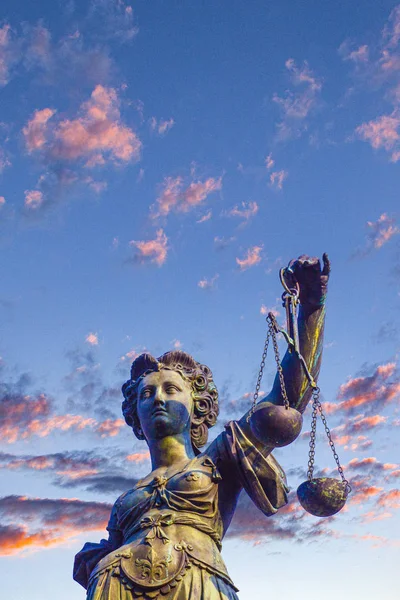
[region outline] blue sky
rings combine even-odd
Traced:
[[[1,444],[0,551],[7,566],[2,583],[8,596],[38,599],[52,598],[56,584],[60,600],[79,600],[85,593],[71,578],[73,556],[85,541],[102,538],[110,503],[150,467],[146,451],[121,420],[119,388],[128,377],[131,359],[146,349],[156,355],[178,346],[211,367],[220,392],[221,416],[213,436],[250,406],[265,334],[264,312],[274,308],[283,322],[278,269],[302,253],[320,256],[326,250],[332,261],[321,384],[330,427],[353,492],[345,509],[328,520],[306,515],[295,499],[295,489],[305,479],[310,413],[306,413],[303,437],[275,454],[286,471],[292,492],[288,506],[270,519],[249,510],[244,497],[222,552],[243,600],[251,599],[265,585],[271,593],[282,592],[282,577],[295,581],[297,598],[318,599],[323,587],[327,600],[346,590],[347,597],[395,598],[394,558],[399,546],[399,396],[399,322],[400,6],[393,2],[280,2],[202,2],[101,0],[33,3],[4,0],[0,15],[0,186]],[[318,469],[332,472],[335,462],[321,433],[316,458]],[[261,388],[267,392],[274,376],[272,356]]]

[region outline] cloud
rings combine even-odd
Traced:
[[[86,417],[79,414],[55,414],[53,407],[54,402],[50,397],[40,392],[30,394],[26,388],[28,384],[21,378],[22,383],[3,383],[0,387],[0,436],[3,441],[11,444],[19,440],[27,440],[33,436],[46,437],[56,431],[60,432],[88,430],[102,437],[111,437],[116,435],[124,424],[122,419],[109,418],[99,421],[91,417]],[[97,401],[99,405],[104,401],[101,395],[108,396],[107,388],[97,395]],[[92,392],[100,392],[101,387],[93,386]],[[85,376],[84,370],[77,375]],[[84,393],[91,393],[85,389]],[[106,413],[103,409],[102,414]]]
[[[198,221],[197,219],[197,223],[202,223],[207,221],[211,219],[212,215],[212,210],[210,210],[202,216]]]
[[[6,204],[6,200],[5,200],[4,196],[0,196],[0,208]]]
[[[395,235],[400,233],[400,229],[395,223],[394,219],[388,217],[387,213],[383,213],[376,222],[367,222],[368,227],[370,228],[369,235],[368,235],[370,244],[375,248],[379,249],[386,243]]]
[[[87,343],[93,346],[97,346],[99,342],[97,333],[90,332],[86,337],[85,340]]]
[[[396,162],[400,159],[399,144],[400,137],[399,133],[400,121],[400,116],[399,112],[396,108],[391,114],[381,116],[368,122],[363,123],[356,128],[355,133],[362,140],[368,142],[375,149],[383,149],[390,154],[392,162]]]
[[[237,205],[228,211],[224,213],[226,216],[234,217],[238,217],[244,220],[244,221],[248,221],[258,213],[259,208],[257,202],[241,202],[241,208]]]
[[[46,170],[40,178],[38,184],[39,190],[42,195],[42,202],[34,207],[46,207],[55,194],[55,189],[64,189],[79,184],[90,186],[97,194],[106,187],[106,182],[94,180],[92,176],[87,174],[87,170],[119,166],[140,160],[142,144],[136,133],[121,121],[120,100],[116,89],[97,85],[92,92],[89,100],[82,103],[75,118],[68,119],[56,118],[56,112],[52,107],[35,111],[22,130],[25,138],[26,149],[31,156],[37,156]]]
[[[271,170],[275,163],[275,162],[272,157],[272,153],[271,153],[266,157],[265,161],[265,165],[267,170]]]
[[[353,50],[350,49],[348,41],[344,41],[340,46],[338,52],[342,57],[344,61],[352,61],[356,65],[363,63],[367,63],[369,59],[369,49],[368,45],[364,44]]]
[[[48,121],[52,118],[55,113],[55,110],[48,108],[41,110],[36,110],[31,118],[23,129],[23,133],[27,150],[30,153],[41,149],[46,144],[48,133]]]
[[[151,214],[152,218],[166,217],[172,211],[184,213],[188,212],[203,203],[210,194],[222,188],[222,178],[215,178],[211,177],[203,181],[193,181],[185,185],[183,178],[179,176],[175,178],[166,177],[161,187],[161,191],[155,203],[151,208]]]
[[[236,262],[239,266],[240,270],[245,270],[256,265],[260,263],[262,259],[261,254],[263,247],[262,245],[258,246],[254,246],[248,249],[245,258],[241,259],[236,257]]]
[[[211,290],[215,288],[216,286],[216,282],[219,277],[219,274],[216,274],[210,279],[205,278],[199,281],[197,285],[202,289],[207,290]]]
[[[89,100],[81,105],[78,118],[61,120],[57,123],[52,131],[47,130],[47,135],[42,132],[39,149],[45,149],[46,156],[54,159],[70,161],[83,160],[89,168],[94,165],[91,161],[95,160],[97,164],[103,164],[108,160],[114,163],[123,163],[139,159],[142,144],[136,134],[120,121],[120,102],[117,92],[114,88],[107,88],[98,84],[93,91]],[[32,152],[32,145],[28,134],[32,129],[39,112],[43,117],[43,113],[47,116],[54,113],[51,108],[36,112],[33,118],[23,130],[28,148]],[[45,124],[49,123],[47,118]]]
[[[376,222],[370,221],[366,222],[367,230],[366,242],[364,246],[356,249],[353,253],[351,257],[355,259],[365,257],[372,251],[380,248],[388,242],[389,242],[392,237],[400,233],[400,229],[393,218],[389,217],[386,213],[382,213]]]
[[[44,200],[42,191],[36,190],[25,190],[25,200],[24,204],[27,209],[34,210],[38,209],[42,205]]]
[[[129,246],[137,248],[137,252],[134,258],[134,262],[143,263],[150,262],[155,263],[160,267],[165,263],[168,251],[168,239],[162,228],[156,231],[156,239],[145,241],[135,241],[133,240],[129,242]]]
[[[2,469],[46,472],[69,479],[77,479],[97,474],[100,468],[104,468],[108,463],[107,459],[103,456],[97,456],[93,452],[83,451],[69,451],[50,454],[40,455],[19,455],[0,453],[0,465]]]
[[[19,55],[19,50],[18,45],[14,37],[11,27],[7,22],[0,29],[0,86],[5,86],[9,82],[12,68],[18,61]]]
[[[275,317],[279,317],[280,316],[280,312],[278,311],[276,307],[271,307],[273,308],[268,307],[264,304],[262,304],[260,308],[260,314],[267,316],[266,315],[271,312]]]
[[[284,170],[279,170],[281,171],[276,171],[271,173],[270,176],[270,181],[271,187],[276,188],[274,189],[282,190],[283,186],[283,182],[288,176],[288,172]]]
[[[351,413],[356,409],[362,408],[369,412],[382,408],[399,397],[400,393],[400,382],[397,375],[396,364],[392,362],[380,365],[375,368],[371,376],[362,376],[350,379],[345,383],[340,386],[337,397],[339,401],[338,403],[328,403],[325,409],[327,413],[331,413],[339,411],[343,411]],[[374,419],[366,420],[362,422],[363,416],[358,422],[358,430],[369,426],[373,426]],[[352,425],[353,429],[357,429],[357,421],[355,420]]]
[[[393,489],[385,492],[381,495],[377,501],[377,505],[380,506],[397,509],[400,508],[400,489]]]
[[[92,531],[103,530],[107,524],[111,508],[110,504],[95,502],[86,502],[75,499],[69,499],[29,498],[25,496],[12,495],[0,498],[0,513],[3,524],[0,529],[0,552],[3,556],[19,553],[27,549],[37,550],[53,546],[61,545],[85,531]]]
[[[173,118],[167,119],[169,120],[164,120],[162,119],[158,120],[154,117],[153,116],[150,120],[150,126],[151,130],[157,132],[160,136],[164,135],[174,126],[175,122]]]
[[[322,87],[322,82],[316,78],[305,60],[302,67],[298,67],[292,57],[286,61],[285,66],[290,73],[291,81],[294,90],[287,90],[283,97],[274,94],[273,101],[280,107],[282,115],[282,120],[278,125],[278,138],[281,140],[299,136],[307,128],[306,121],[313,109],[317,106],[318,100]]]
[[[136,36],[139,30],[134,18],[134,12],[132,6],[123,0],[91,0],[87,17],[88,23],[95,33],[98,39],[102,41],[105,39],[119,43],[130,43]]]

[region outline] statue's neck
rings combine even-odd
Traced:
[[[190,434],[188,435],[184,433],[172,436],[168,436],[158,439],[148,441],[153,471],[161,467],[169,467],[175,464],[193,459],[195,456],[191,443]]]

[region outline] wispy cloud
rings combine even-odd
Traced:
[[[260,263],[262,259],[261,253],[263,249],[262,245],[258,246],[254,246],[248,249],[244,258],[240,259],[241,258],[236,258],[236,262],[239,267],[241,271],[243,271]]]
[[[109,504],[97,502],[87,502],[75,499],[69,499],[29,498],[25,496],[7,496],[0,499],[0,512],[3,524],[1,528],[0,543],[0,554],[5,555],[16,554],[28,549],[35,550],[61,545],[82,533],[82,531],[92,531],[103,530],[107,524],[111,508]]]
[[[25,190],[25,199],[24,204],[27,209],[31,210],[35,210],[39,209],[42,205],[44,201],[43,193],[38,190]]]
[[[352,258],[362,258],[369,254],[372,250],[381,248],[394,236],[400,233],[400,229],[394,218],[389,217],[386,213],[382,213],[376,221],[369,221],[366,223],[367,229],[367,238],[365,246],[354,251]]]
[[[216,286],[216,282],[219,278],[219,274],[216,274],[210,279],[205,278],[200,280],[197,285],[202,289],[207,290],[211,290],[215,288]]]
[[[91,333],[88,333],[85,339],[85,341],[89,344],[93,346],[97,346],[99,342],[97,333],[89,332]]]
[[[281,170],[279,171],[275,171],[270,174],[270,183],[271,187],[276,188],[274,189],[282,190],[284,181],[288,176],[288,172],[285,170]]]
[[[198,206],[204,202],[210,194],[222,188],[222,178],[215,178],[211,177],[203,181],[199,180],[191,182],[185,185],[183,177],[179,176],[174,178],[169,177],[165,178],[161,187],[161,191],[155,203],[151,208],[151,216],[155,219],[161,217],[165,217],[172,211],[185,213]]]
[[[134,257],[134,262],[142,263],[151,262],[161,266],[165,263],[168,251],[168,239],[162,228],[156,231],[156,239],[145,241],[137,241],[133,240],[129,242],[130,246],[136,248],[137,252]]]
[[[299,68],[293,59],[291,58],[286,61],[285,66],[290,74],[292,86],[295,89],[287,90],[283,97],[276,94],[273,97],[273,101],[280,107],[282,114],[282,120],[278,125],[278,138],[283,140],[292,137],[300,136],[307,126],[306,120],[309,116],[312,110],[317,106],[318,100],[322,87],[321,81],[313,74],[306,61]]]
[[[201,218],[197,220],[197,223],[202,223],[207,221],[211,219],[212,215],[212,211],[211,209],[205,213]]]
[[[350,413],[357,409],[362,408],[369,413],[382,408],[400,396],[400,383],[397,372],[395,363],[391,362],[377,366],[371,375],[352,378],[340,386],[337,397],[340,402],[334,403],[330,403],[326,405],[326,412],[344,411]],[[367,423],[371,424],[374,421],[370,420],[363,423],[365,427]],[[357,427],[356,421],[353,426]],[[360,423],[358,427],[363,427]]]
[[[166,134],[175,124],[175,122],[173,118],[171,118],[167,120],[162,119],[158,120],[154,117],[153,116],[150,120],[150,126],[151,130],[156,132],[161,136]]]
[[[236,205],[231,209],[223,213],[225,215],[231,217],[237,217],[241,219],[245,222],[247,222],[258,213],[259,208],[257,203],[253,201],[248,202],[242,202],[240,206]]]

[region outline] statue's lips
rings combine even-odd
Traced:
[[[159,408],[154,409],[151,414],[153,416],[161,416],[166,415],[168,414],[166,409],[158,407]]]

